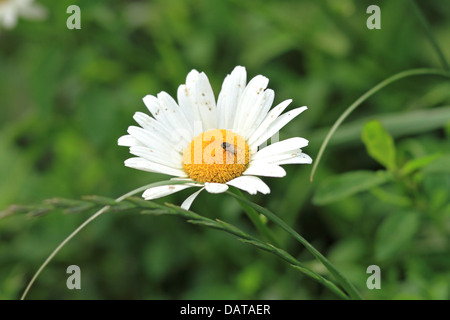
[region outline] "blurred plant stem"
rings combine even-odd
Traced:
[[[25,299],[31,287],[39,275],[42,271],[59,251],[78,233],[88,224],[107,211],[119,212],[134,209],[139,209],[143,214],[164,215],[175,215],[183,217],[190,223],[208,227],[226,232],[235,236],[244,243],[252,245],[262,250],[267,251],[275,255],[288,262],[292,267],[318,282],[342,299],[347,299],[351,298],[334,283],[306,266],[284,250],[272,244],[260,240],[246,233],[235,226],[218,219],[214,220],[207,218],[189,210],[185,210],[172,204],[161,205],[156,203],[131,196],[150,187],[160,185],[165,182],[161,182],[155,184],[147,185],[134,190],[116,199],[96,196],[89,196],[80,201],[67,199],[61,199],[55,198],[40,205],[48,209],[50,203],[54,210],[59,209],[63,209],[67,212],[76,212],[85,211],[99,206],[103,206],[75,230],[63,241],[57,247],[44,262],[35,274],[22,295],[21,300]],[[246,204],[251,203],[237,195],[235,195],[242,203]],[[254,210],[250,205],[249,209]],[[259,214],[255,210],[254,214]],[[172,180],[168,182],[175,183]],[[33,207],[36,209],[39,205]]]
[[[242,200],[236,199],[242,208],[254,225],[258,231],[261,235],[263,237],[268,241],[276,246],[280,247],[280,240],[276,239],[275,235],[272,231],[261,218],[260,214],[254,209],[246,204]],[[242,198],[245,197],[240,190],[236,188],[233,188],[233,193]]]
[[[67,237],[60,243],[48,257],[36,272],[28,284],[24,292],[21,297],[21,301],[25,299],[30,289],[39,275],[48,264],[59,251],[77,234],[85,227],[91,222],[110,209],[112,204],[110,205],[106,205],[99,210],[85,221]],[[167,181],[162,181],[143,186],[133,190],[121,196],[113,201],[117,204],[126,198],[143,191],[148,188],[163,185],[176,184],[180,184],[180,181],[176,180],[165,180]],[[47,210],[50,208],[46,205],[45,209]],[[9,214],[5,214],[5,216]],[[86,208],[89,209],[89,207]]]
[[[250,206],[265,216],[274,223],[280,227],[288,233],[299,242],[315,257],[321,262],[336,279],[340,284],[350,295],[352,299],[363,299],[359,293],[352,283],[345,278],[334,266],[330,261],[326,258],[305,239],[289,226],[275,214],[265,208],[258,205],[242,197],[231,192],[227,192],[227,193]]]
[[[439,57],[440,60],[443,67],[446,71],[450,71],[450,67],[445,57],[432,32],[429,24],[415,0],[412,0],[411,3],[414,11],[423,27],[427,37],[434,48]]]
[[[450,79],[450,73],[437,69],[422,68],[418,69],[412,69],[400,72],[382,81],[362,95],[343,112],[333,125],[322,143],[317,156],[313,164],[312,171],[311,170],[310,180],[313,181],[314,175],[320,162],[324,152],[331,138],[336,131],[344,120],[359,106],[370,97],[388,85],[401,79],[406,78],[411,76],[424,75],[433,75],[442,76]]]

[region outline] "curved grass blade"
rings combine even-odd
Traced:
[[[336,121],[328,133],[323,142],[321,146],[318,154],[313,164],[310,179],[313,182],[313,178],[321,159],[330,139],[341,124],[354,110],[366,100],[381,89],[394,82],[407,77],[421,75],[436,75],[445,77],[450,78],[450,73],[441,70],[435,69],[422,68],[420,69],[413,69],[400,72],[384,80],[369,90],[360,97],[344,111],[341,115]]]
[[[106,205],[91,216],[86,220],[76,229],[57,246],[40,267],[36,272],[28,284],[21,297],[21,301],[25,299],[30,289],[39,275],[58,252],[77,234],[85,227],[91,222],[110,209],[111,205]],[[115,200],[116,203],[120,202],[126,198],[130,196],[143,191],[148,188],[153,187],[164,185],[179,184],[186,183],[181,181],[175,180],[165,180],[167,181],[162,181],[143,186],[129,192],[121,196]]]
[[[237,199],[247,204],[252,207],[259,212],[264,215],[270,220],[283,229],[292,236],[299,242],[314,256],[323,264],[336,279],[346,291],[350,294],[351,298],[360,300],[362,297],[354,286],[335,268],[333,264],[316,249],[305,239],[294,230],[276,215],[267,209],[256,204],[252,202],[229,191],[227,191],[228,194]]]
[[[157,214],[172,214],[181,216],[186,219],[191,223],[208,227],[227,232],[238,237],[238,239],[245,243],[253,245],[260,249],[267,251],[281,258],[286,261],[297,270],[320,283],[341,298],[348,300],[349,296],[345,293],[332,282],[304,265],[287,252],[271,244],[262,241],[246,233],[235,226],[217,219],[215,220],[209,219],[189,210],[185,210],[177,206],[170,204],[166,204],[166,209],[164,213],[164,207],[161,207]],[[143,213],[147,213],[144,210]],[[153,212],[147,212],[151,214]]]

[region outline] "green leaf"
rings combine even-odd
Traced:
[[[433,173],[450,173],[450,154],[447,154],[443,156],[428,164],[424,169],[424,173],[428,174]]]
[[[362,139],[366,147],[367,151],[370,156],[381,164],[388,169],[391,170],[395,169],[396,165],[396,158],[394,142],[392,137],[378,120],[373,120],[366,123],[363,128],[362,135]]]
[[[344,198],[357,193],[368,190],[389,181],[389,176],[383,171],[374,172],[372,171],[353,171],[334,177],[325,181],[317,190],[313,199],[314,204],[319,205],[324,205]]]
[[[414,212],[405,213],[399,212],[390,215],[384,219],[377,231],[375,238],[375,258],[382,261],[392,258],[396,255],[409,244],[418,230],[420,219],[420,215]]]
[[[406,163],[403,167],[401,171],[402,175],[407,175],[415,171],[427,166],[434,161],[439,158],[442,157],[442,153],[436,153],[431,155],[419,158],[413,159]]]
[[[446,124],[450,122],[450,106],[442,106],[431,109],[403,111],[394,113],[384,114],[378,114],[356,120],[341,126],[339,130],[333,135],[333,139],[329,143],[330,146],[345,145],[357,145],[360,141],[360,134],[365,124],[372,119],[376,117],[394,138],[420,134],[445,127]],[[328,128],[324,128],[318,130],[310,140],[310,145],[316,145],[321,143],[325,138]]]
[[[400,207],[408,207],[412,205],[411,199],[405,195],[399,194],[397,190],[390,190],[387,188],[374,187],[369,191],[374,195],[380,200],[386,203],[387,203]]]

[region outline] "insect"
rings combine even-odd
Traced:
[[[223,142],[221,145],[222,148],[227,152],[231,153],[235,155],[238,153],[238,148],[231,144],[227,142]]]
[[[226,161],[227,164],[238,164],[245,163],[245,152],[243,148],[236,146],[230,143],[224,142],[221,145],[222,149],[227,152]]]

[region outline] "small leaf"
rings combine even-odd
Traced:
[[[407,175],[415,171],[427,166],[431,163],[437,159],[438,159],[443,156],[442,155],[441,153],[436,153],[431,155],[419,158],[413,159],[409,161],[403,166],[402,171],[402,175]]]
[[[396,159],[395,148],[393,139],[380,122],[376,120],[373,120],[366,123],[363,128],[362,135],[362,139],[366,147],[367,151],[370,156],[381,164],[385,167],[390,170],[395,169],[396,165]]]
[[[357,193],[368,190],[376,186],[378,186],[388,181],[389,177],[385,172],[381,171],[377,172],[369,171],[353,171],[332,178],[324,182],[318,189],[313,199],[313,202],[318,205],[324,205],[344,198]]]
[[[384,219],[377,231],[375,238],[375,257],[379,260],[383,261],[392,258],[409,244],[418,230],[420,219],[420,214],[410,212],[406,213],[399,212],[390,215]]]

